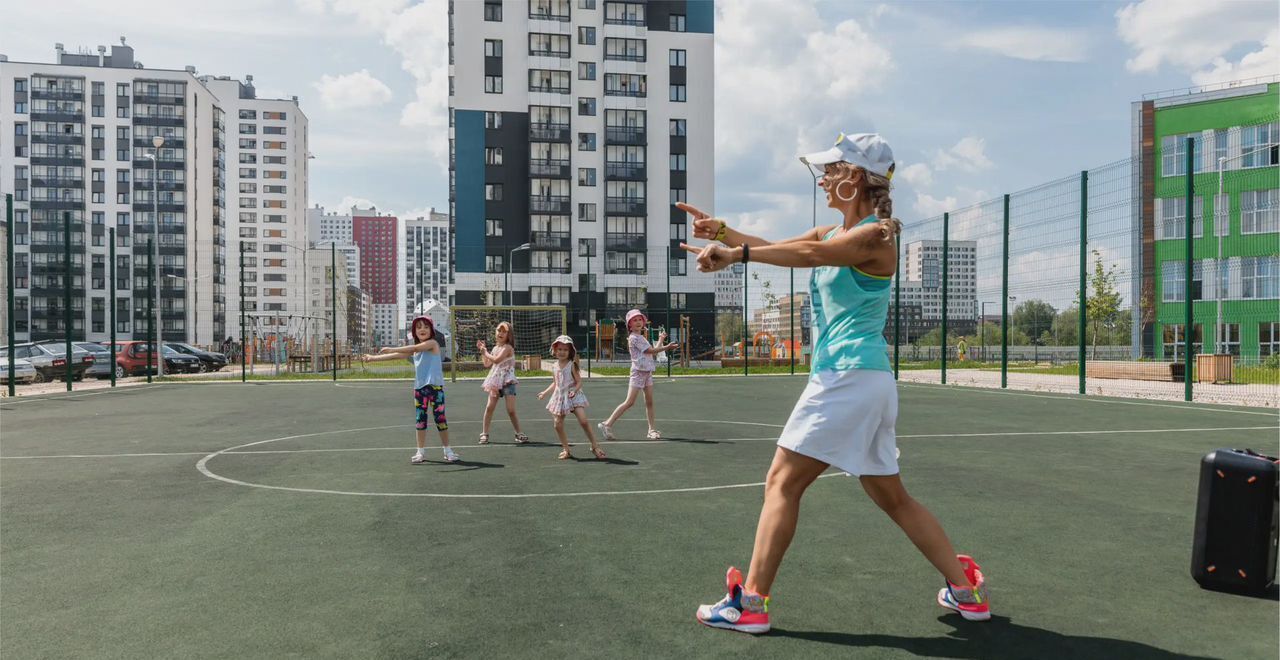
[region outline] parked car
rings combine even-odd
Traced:
[[[118,378],[135,375],[145,375],[148,370],[148,356],[153,354],[149,342],[138,340],[117,342],[116,374]],[[194,373],[200,371],[201,364],[198,358],[180,353],[170,348],[166,344],[163,353],[166,373]],[[156,369],[153,356],[150,368],[153,373]]]
[[[14,364],[15,382],[20,383],[26,383],[35,382],[38,377],[38,372],[29,360],[21,358],[14,358]],[[2,360],[0,360],[0,382],[9,383],[9,362],[7,356]]]
[[[109,378],[112,370],[110,348],[100,344],[92,342],[73,342],[74,347],[87,351],[93,355],[95,360],[94,364],[86,373],[86,375],[102,379]]]
[[[94,352],[79,346],[77,342],[72,342],[72,359],[83,363],[86,359],[90,360],[88,368],[84,371],[83,376],[101,377],[109,377],[110,371],[109,358],[104,354],[99,363],[99,356]],[[45,340],[37,343],[55,356],[61,357],[65,355],[65,340]]]
[[[56,380],[65,380],[67,363],[63,350],[53,351],[51,342],[28,342],[13,346],[15,358],[28,359],[37,372],[36,382],[46,382]],[[72,359],[72,380],[81,380],[88,369],[93,363],[93,356],[86,351],[73,348]],[[0,358],[7,359],[9,349],[0,347]]]
[[[185,343],[173,342],[167,342],[163,345],[167,348],[171,348],[180,353],[197,357],[202,363],[203,371],[218,371],[227,365],[228,360],[225,354],[216,352],[206,351],[195,347]]]

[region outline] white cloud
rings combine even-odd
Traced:
[[[313,86],[319,91],[322,103],[330,109],[346,109],[372,107],[388,102],[392,96],[392,92],[387,85],[370,74],[366,68],[357,72],[334,76],[324,75]]]
[[[1136,53],[1126,64],[1129,71],[1136,73],[1156,72],[1165,63],[1191,74],[1198,80],[1245,72],[1262,71],[1264,76],[1280,72],[1280,64],[1276,57],[1276,27],[1278,16],[1275,2],[1263,1],[1205,2],[1201,0],[1141,0],[1116,11],[1117,29],[1120,36]],[[1267,45],[1260,50],[1251,52],[1238,64],[1227,62],[1226,55],[1265,41]]]
[[[985,155],[985,139],[973,135],[960,139],[950,150],[939,150],[934,153],[933,165],[935,170],[941,171],[953,168],[968,172],[974,172],[991,168],[995,164]]]
[[[1032,61],[1081,62],[1086,59],[1091,41],[1087,33],[1078,30],[1049,28],[1036,26],[1010,26],[983,30],[967,34],[954,41],[957,46],[987,51],[1012,58]]]
[[[922,187],[932,185],[933,181],[933,176],[929,166],[923,163],[913,163],[897,170],[896,176],[908,184],[917,187]]]
[[[447,169],[448,138],[447,134],[448,68],[448,25],[446,0],[427,0],[410,5],[407,0],[296,0],[303,9],[314,12],[324,11],[355,18],[358,24],[381,33],[383,42],[400,56],[402,69],[414,78],[415,98],[401,110],[400,125],[413,131],[441,171]]]
[[[1214,59],[1213,69],[1193,74],[1193,81],[1200,85],[1272,76],[1280,73],[1280,29],[1275,29],[1262,41],[1262,49],[1246,54],[1237,64],[1221,58]]]
[[[937,216],[956,208],[958,204],[958,199],[954,196],[949,196],[942,198],[937,198],[924,193],[917,193],[914,205],[914,209],[921,218],[929,218]]]

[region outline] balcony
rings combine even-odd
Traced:
[[[566,95],[570,93],[570,88],[568,84],[560,86],[545,80],[542,84],[535,84],[531,82],[528,89],[529,92],[557,94]]]
[[[570,124],[565,123],[530,123],[529,136],[531,140],[559,142],[571,142]]]
[[[646,215],[646,203],[644,198],[622,197],[606,197],[606,214],[631,215]]]
[[[637,180],[644,180],[646,177],[646,170],[645,163],[606,161],[606,177],[610,179]]]
[[[30,206],[32,210],[83,210],[85,203],[84,198],[68,200],[58,199],[34,199],[30,200]]]
[[[84,187],[84,182],[83,178],[54,177],[50,178],[34,177],[30,180],[33,188],[73,188],[80,189]]]
[[[533,231],[531,234],[531,244],[533,248],[538,249],[561,250],[569,250],[571,241],[570,233],[566,231]]]
[[[139,125],[166,127],[182,127],[185,122],[184,117],[178,116],[135,116],[133,123]]]
[[[78,155],[58,154],[52,154],[54,155],[32,156],[30,160],[32,165],[65,166],[83,166],[85,161],[83,154]]]
[[[135,93],[133,99],[134,103],[141,104],[170,105],[185,105],[185,97],[181,96],[149,94],[139,94]]]
[[[604,56],[604,60],[609,61],[619,61],[642,62],[647,62],[646,53],[610,53],[606,52]]]
[[[566,195],[531,195],[529,199],[529,212],[536,213],[555,214],[566,215],[570,214],[570,197]]]
[[[529,172],[531,177],[545,177],[566,179],[571,177],[570,168],[570,161],[566,159],[531,159],[529,163]]]
[[[646,22],[644,16],[633,16],[615,17],[611,18],[607,16],[603,22],[607,25],[618,25],[644,27],[646,26]]]
[[[606,126],[606,131],[605,138],[606,144],[621,145],[644,146],[647,142],[645,127],[630,127]]]
[[[34,87],[31,92],[31,100],[38,100],[77,101],[82,101],[84,97],[84,89],[72,90],[57,89],[51,90]]]
[[[185,182],[160,180],[156,186],[161,191],[185,191]],[[136,191],[148,191],[153,189],[152,182],[148,180],[140,180],[133,183],[133,189]]]
[[[70,134],[61,132],[51,132],[31,132],[32,144],[63,144],[84,145],[84,133],[74,133]]]
[[[635,234],[605,233],[605,249],[608,251],[619,251],[642,252],[647,251],[647,238],[645,234]]]
[[[185,138],[166,137],[161,149],[185,149]],[[133,147],[142,148],[149,150],[155,149],[151,138],[134,137],[132,144]]]
[[[531,266],[527,272],[531,273],[571,274],[571,266],[567,263],[561,266],[543,265]]]
[[[553,50],[549,49],[543,50],[538,50],[530,49],[528,55],[536,57],[570,58],[571,54],[569,50]]]
[[[83,111],[65,111],[55,110],[53,111],[31,112],[31,121],[84,123],[84,115]]]
[[[606,87],[605,96],[611,96],[632,97],[643,98],[647,96],[646,88],[637,85],[633,87],[619,88],[611,89]]]

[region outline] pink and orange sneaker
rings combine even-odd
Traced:
[[[701,605],[696,612],[697,621],[707,626],[732,630],[753,634],[767,633],[770,629],[768,609],[769,596],[745,592],[743,577],[738,569],[730,567],[726,574],[727,595],[714,605]]]
[[[991,615],[985,580],[979,565],[968,555],[957,555],[972,588],[962,588],[947,581],[947,586],[938,593],[937,602],[942,606],[960,613],[963,618],[970,621],[985,621],[990,619]]]

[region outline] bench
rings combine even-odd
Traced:
[[[1182,362],[1105,361],[1086,361],[1086,378],[1093,378],[1141,380],[1152,381],[1166,381],[1183,382],[1185,366]]]

